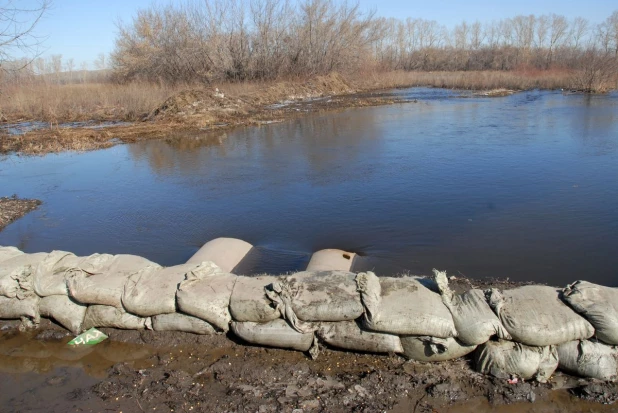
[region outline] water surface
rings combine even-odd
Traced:
[[[221,236],[241,238],[258,247],[242,268],[244,273],[283,272],[303,269],[313,251],[325,248],[339,248],[364,254],[355,270],[373,269],[383,276],[405,272],[428,274],[433,267],[472,277],[509,277],[515,280],[532,280],[561,285],[582,278],[618,287],[618,96],[563,95],[555,92],[532,91],[501,98],[457,98],[457,93],[436,89],[411,89],[394,92],[407,100],[419,102],[312,115],[282,123],[201,136],[182,136],[164,141],[149,141],[86,153],[67,153],[37,157],[6,157],[0,161],[0,194],[39,198],[45,203],[36,211],[0,231],[0,244],[17,246],[29,252],[62,249],[84,255],[96,252],[139,254],[167,266],[183,262],[206,241]]]

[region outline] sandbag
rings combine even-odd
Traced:
[[[42,297],[39,303],[39,311],[41,316],[54,319],[60,324],[75,335],[80,334],[82,330],[81,328],[88,306],[76,302],[70,297],[62,295]]]
[[[39,306],[39,297],[35,295],[22,298],[8,298],[0,295],[0,319],[22,319],[22,327],[34,327],[38,325],[40,321]]]
[[[91,305],[87,309],[82,326],[82,330],[87,330],[93,327],[101,328],[105,327],[132,330],[151,329],[151,318],[144,318],[128,313],[123,310],[113,306]]]
[[[235,335],[249,343],[280,348],[292,349],[300,351],[309,351],[314,342],[314,333],[299,333],[287,324],[285,320],[280,319],[261,324],[252,322],[238,322],[232,321],[231,326],[232,331]]]
[[[210,264],[206,263],[204,264],[186,264],[163,268],[150,267],[143,269],[129,277],[126,283],[122,298],[122,303],[125,309],[134,314],[145,317],[176,312],[176,293],[178,286],[185,278],[187,273],[194,270],[199,270],[200,266]]]
[[[17,248],[12,246],[5,246],[7,247],[0,246],[0,263],[14,257],[25,254],[21,251]]]
[[[468,346],[461,343],[456,338],[440,338],[425,336],[401,336],[401,342],[404,356],[409,359],[418,361],[429,362],[437,362],[450,360],[462,357],[474,351],[477,347],[476,345]]]
[[[0,295],[10,298],[14,298],[18,297],[23,298],[27,296],[34,295],[33,280],[33,275],[37,266],[47,255],[46,253],[26,254],[18,254],[6,259],[0,263]]]
[[[229,328],[231,317],[229,310],[230,299],[234,286],[238,277],[234,274],[224,273],[214,263],[210,263],[210,266],[205,265],[198,270],[189,271],[186,275],[186,280],[181,282],[176,293],[177,303],[179,309],[183,312],[194,316],[206,321],[221,330],[227,332]]]
[[[606,381],[616,381],[618,377],[618,349],[598,342],[587,341],[573,341],[557,346],[557,350],[559,359],[559,368],[568,373],[587,378],[593,378]]]
[[[570,307],[589,321],[595,327],[596,338],[608,344],[614,345],[618,345],[618,289],[599,285],[584,281],[578,281],[564,288],[563,294],[564,299]]]
[[[546,382],[554,372],[558,366],[558,354],[555,346],[534,347],[511,341],[499,340],[501,341],[490,341],[480,346],[475,353],[475,367],[478,372],[485,374],[490,374],[496,377],[506,379],[515,376],[524,379],[529,379],[534,378],[540,382]]]
[[[229,309],[233,320],[243,322],[253,322],[262,323],[275,320],[281,316],[279,310],[271,305],[271,301],[267,297],[265,291],[265,287],[271,285],[281,279],[279,277],[269,276],[260,276],[256,277],[238,277],[233,289],[230,299],[230,305]]]
[[[172,313],[170,314],[163,314],[152,317],[153,330],[158,331],[179,331],[204,335],[216,334],[214,327],[205,321],[195,317],[179,313]]]
[[[448,280],[445,272],[441,272],[434,269],[434,276],[439,289],[443,302],[451,313],[457,334],[458,340],[463,344],[470,346],[478,345],[486,342],[493,336],[503,339],[511,339],[511,337],[492,310],[486,301],[484,291],[476,289],[470,290],[459,295],[455,295],[450,289],[448,285]]]
[[[355,280],[355,274],[343,271],[325,271],[311,272],[305,271],[288,276],[285,280],[293,291],[292,308],[299,319],[306,321],[342,321],[353,320],[361,316],[364,310]]]
[[[80,273],[73,273],[67,277],[67,287],[71,296],[81,303],[105,305],[118,307],[122,307],[122,296],[127,279],[134,273],[146,268],[162,268],[158,264],[141,257],[133,255],[120,254],[113,256],[109,256],[110,258],[84,274]]]
[[[321,323],[316,333],[320,339],[329,345],[337,348],[354,351],[377,353],[402,353],[403,350],[399,336],[385,333],[378,333],[362,330],[356,321],[345,321],[343,322],[327,322]]]
[[[371,330],[403,335],[429,336],[443,338],[453,337],[457,335],[451,314],[439,295],[423,285],[417,278],[410,277],[396,278],[379,278],[372,272],[358,274],[356,280],[365,310],[364,325]]]
[[[538,346],[557,345],[571,341],[589,339],[594,333],[594,329],[591,324],[568,307],[560,298],[561,292],[554,287],[530,285],[500,292],[496,289],[489,290],[488,295],[489,304],[498,316],[502,324],[516,342],[532,346]]]
[[[240,263],[253,247],[252,245],[240,239],[228,238],[218,238],[205,243],[187,262],[187,264],[198,264],[207,261],[212,262],[220,268],[226,273],[232,272],[236,266]]]
[[[66,283],[68,277],[72,275],[73,277],[84,276],[88,273],[96,273],[97,269],[103,265],[114,256],[107,254],[95,254],[85,257],[79,257],[71,253],[62,251],[52,251],[38,264],[33,277],[34,292],[41,297],[56,295],[68,295],[68,291]]]

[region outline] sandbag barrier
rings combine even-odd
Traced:
[[[121,329],[152,329],[156,331],[181,331],[196,334],[232,334],[249,343],[309,352],[312,358],[318,357],[320,344],[351,351],[398,354],[415,361],[438,362],[467,356],[472,358],[477,371],[506,379],[517,377],[546,382],[557,369],[575,375],[613,382],[618,379],[618,295],[618,290],[580,280],[561,289],[544,286],[526,286],[502,291],[473,289],[457,295],[449,288],[447,273],[434,270],[434,277],[378,277],[372,272],[355,273],[341,270],[306,271],[284,276],[238,276],[229,271],[249,248],[249,244],[238,243],[241,253],[222,254],[225,271],[218,265],[214,251],[221,251],[223,243],[219,242],[199,251],[210,259],[203,261],[193,256],[189,263],[165,268],[144,258],[130,255],[95,254],[83,258],[61,250],[48,253],[25,254],[14,247],[0,247],[0,319],[21,319],[20,329],[37,328],[41,317],[51,318],[76,335],[92,327],[109,327]]]

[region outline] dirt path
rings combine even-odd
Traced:
[[[2,323],[0,329],[0,401],[6,412],[28,411],[63,412],[69,411],[176,412],[359,412],[479,412],[615,412],[615,406],[600,404],[616,401],[618,390],[617,386],[574,378],[558,373],[549,384],[527,383],[509,384],[504,381],[475,373],[466,359],[434,364],[408,361],[397,355],[354,354],[325,348],[315,362],[300,352],[254,347],[235,342],[224,336],[200,336],[182,333],[102,329],[111,339],[83,352],[67,349],[65,345],[71,337],[64,331],[45,320],[40,331],[31,333],[18,333],[15,322]],[[583,400],[578,395],[593,401]]]

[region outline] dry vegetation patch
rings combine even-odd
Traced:
[[[20,218],[29,212],[36,209],[41,204],[41,200],[31,199],[21,199],[14,195],[10,197],[0,197],[0,231],[10,223]]]

